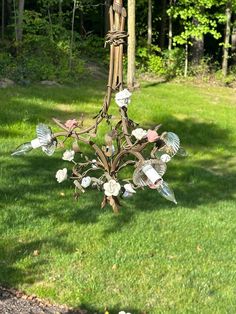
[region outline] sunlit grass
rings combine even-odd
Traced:
[[[26,88],[19,87],[0,90],[0,166],[0,199],[1,203],[0,218],[0,283],[22,289],[53,301],[87,309],[89,313],[103,312],[106,306],[113,314],[122,309],[134,313],[234,313],[236,306],[236,230],[235,202],[236,168],[235,146],[236,136],[236,98],[234,90],[210,86],[195,86],[175,83],[155,84],[144,83],[141,89],[134,93],[130,107],[130,117],[142,126],[149,127],[162,123],[162,129],[177,132],[190,156],[186,159],[176,158],[168,167],[166,179],[175,190],[178,203],[177,207],[162,198],[153,191],[141,191],[132,199],[124,202],[119,215],[115,216],[109,207],[101,210],[102,193],[92,191],[82,196],[77,203],[73,199],[73,188],[69,182],[58,184],[55,179],[55,171],[68,165],[61,160],[62,150],[49,158],[40,151],[33,152],[22,159],[9,156],[16,146],[34,137],[36,124],[42,121],[54,127],[50,117],[57,117],[63,120],[79,116],[83,111],[90,122],[102,104],[104,95],[104,82],[85,82],[77,87],[52,87],[48,88],[37,86]],[[102,144],[105,125],[98,140]],[[113,113],[116,107],[112,104]]]

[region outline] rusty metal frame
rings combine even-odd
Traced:
[[[120,130],[119,135],[116,136],[117,144],[117,150],[113,157],[114,158],[108,158],[102,149],[93,141],[85,137],[93,132],[96,135],[99,124],[105,119],[109,117],[108,112],[110,105],[113,91],[123,91],[123,47],[128,36],[125,30],[126,10],[123,6],[123,0],[115,0],[109,10],[110,29],[106,37],[105,45],[110,44],[110,55],[109,72],[106,95],[101,109],[95,118],[95,122],[90,126],[86,128],[83,127],[82,118],[80,124],[71,129],[67,128],[62,122],[55,118],[53,120],[63,131],[54,134],[54,138],[64,137],[65,139],[69,138],[73,138],[86,144],[90,145],[95,152],[98,160],[97,164],[98,168],[103,170],[106,180],[114,179],[117,180],[117,175],[119,171],[127,165],[131,164],[136,166],[145,161],[142,152],[148,144],[147,138],[140,141],[134,141],[129,130],[134,128],[134,123],[129,119],[128,115],[127,108],[123,107],[119,109],[120,119],[116,125],[115,130]],[[118,197],[112,196],[108,197],[104,195],[104,198],[101,206],[104,207],[108,202],[112,207],[114,212],[118,212],[120,203],[119,202]],[[74,166],[73,171],[73,180],[81,179],[82,175],[78,171],[78,166]],[[80,170],[85,166],[91,165],[91,161],[80,165]],[[75,186],[83,192],[78,180]],[[131,156],[132,160],[123,160],[124,156],[128,156]],[[155,128],[158,129],[159,125]]]

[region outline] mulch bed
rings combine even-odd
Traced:
[[[87,310],[83,310],[77,309],[79,310],[72,309],[65,306],[61,306],[55,305],[47,301],[43,300],[39,298],[34,295],[28,295],[23,292],[19,291],[15,289],[8,289],[4,287],[0,286],[0,313],[3,314],[88,314]]]

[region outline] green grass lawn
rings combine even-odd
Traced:
[[[104,82],[85,82],[77,87],[46,87],[36,86],[25,88],[17,87],[0,90],[0,283],[9,286],[13,286],[54,302],[87,309],[89,313],[103,313],[106,306],[111,314],[123,310],[135,313],[235,313],[236,309],[236,155],[236,90],[213,86],[194,86],[190,84],[167,83],[163,84],[144,83],[139,91],[134,93],[130,107],[130,117],[146,128],[162,122],[162,129],[177,132],[189,154],[188,158],[176,158],[169,166],[165,179],[175,190],[178,206],[173,204],[160,197],[157,192],[148,190],[141,191],[133,198],[124,202],[119,216],[114,215],[110,207],[101,210],[102,193],[92,191],[83,195],[78,202],[74,201],[72,184],[65,182],[58,184],[55,179],[56,170],[68,166],[67,162],[61,160],[62,151],[57,151],[51,158],[36,150],[25,157],[15,158],[9,155],[18,145],[33,138],[35,134],[35,127],[38,122],[44,122],[52,126],[51,117],[55,116],[64,120],[85,113],[90,122],[102,103],[104,92]],[[40,254],[33,254],[36,249]]]

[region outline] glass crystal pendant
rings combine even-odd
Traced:
[[[151,185],[155,185],[160,180],[166,171],[166,164],[161,161],[162,160],[155,159],[151,159],[139,164],[138,165],[133,174],[133,181],[136,186],[142,187]]]
[[[161,139],[164,141],[165,145],[158,150],[161,152],[163,152],[167,154],[171,157],[173,157],[178,151],[180,147],[180,140],[178,136],[175,133],[171,132],[167,132],[162,135]]]
[[[170,201],[175,203],[176,205],[177,203],[177,202],[175,198],[174,192],[173,191],[165,181],[161,181],[163,182],[157,187],[157,191],[165,198]]]
[[[56,148],[57,142],[53,135],[51,128],[46,125],[41,123],[42,124],[37,125],[36,130],[37,138],[34,139],[30,142],[25,143],[21,145],[11,154],[12,156],[23,155],[29,152],[33,149],[35,149],[41,147],[44,152],[48,155],[51,156],[54,152]]]
[[[51,128],[46,125],[41,123],[42,124],[37,125],[36,130],[37,136],[40,146],[45,153],[50,156],[53,154],[56,148],[57,142],[55,138],[53,138],[53,134]]]
[[[17,156],[24,155],[32,150],[33,148],[31,144],[31,142],[27,142],[23,144],[22,144],[16,148],[16,150],[10,155],[14,156]]]
[[[181,146],[180,146],[178,151],[177,151],[176,155],[183,157],[187,157],[188,155],[188,154],[185,149]]]

